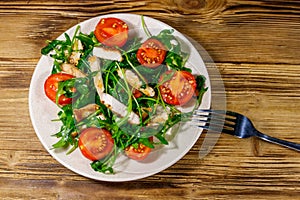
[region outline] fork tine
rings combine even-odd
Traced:
[[[202,117],[208,119],[214,118],[218,120],[219,119],[223,119],[224,117],[225,112],[224,111],[212,110],[204,109],[202,110],[197,110],[195,111],[195,115],[193,116]]]
[[[221,115],[216,115],[211,111],[213,110],[198,110],[194,112],[196,113],[194,114],[192,119],[196,122],[201,122],[210,123],[210,121],[211,121],[213,117],[214,119],[215,124],[221,124],[218,122],[222,122],[224,117]]]
[[[231,111],[226,111],[227,116],[236,117],[241,114]]]
[[[206,124],[197,124],[199,127],[208,130],[218,131],[222,130],[222,132],[233,135],[234,133],[235,124],[236,118],[235,113],[228,111],[220,110],[202,109],[198,109],[200,110],[196,110],[192,120],[195,122],[201,122]]]
[[[202,119],[201,121],[204,122],[208,121],[214,119],[212,120],[221,121],[219,120],[227,122],[225,124],[229,126],[230,126],[236,122],[236,117],[234,112],[229,111],[215,110],[211,110],[206,109],[202,110],[196,110],[194,116],[204,118],[205,120]],[[199,120],[199,118],[196,119]]]

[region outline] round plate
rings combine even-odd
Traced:
[[[51,135],[59,131],[61,123],[50,121],[56,119],[59,108],[45,96],[43,86],[44,82],[51,72],[53,61],[49,56],[42,56],[37,65],[32,77],[29,94],[29,107],[31,120],[36,133],[39,139],[48,152],[60,163],[69,169],[83,176],[98,180],[117,182],[134,180],[150,176],[163,170],[171,166],[184,156],[192,147],[200,136],[202,129],[185,124],[176,127],[176,134],[171,133],[169,136],[169,145],[165,145],[161,147],[156,148],[144,161],[140,162],[129,159],[125,156],[121,155],[117,160],[114,166],[115,174],[104,174],[93,170],[90,165],[90,161],[83,157],[78,149],[69,155],[66,155],[67,149],[52,149],[52,145],[59,140]],[[211,90],[209,76],[203,60],[198,51],[184,35],[175,30],[174,35],[180,39],[183,47],[183,51],[188,52],[190,56],[186,66],[191,68],[194,74],[203,74],[206,78],[206,85],[209,89],[204,95],[201,106],[203,108],[210,108],[211,102]],[[100,18],[109,17],[116,17],[122,19],[128,24],[131,34],[140,37],[147,38],[142,28],[141,16],[132,14],[110,14],[96,17],[83,22],[67,30],[66,33],[72,36],[77,26],[81,25],[81,31],[85,33],[89,33],[93,31]],[[165,29],[174,29],[161,21],[145,16],[144,19],[149,30],[154,35]],[[57,39],[64,39],[63,34]]]

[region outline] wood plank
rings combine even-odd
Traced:
[[[222,136],[213,151],[212,157],[209,155],[202,160],[197,157],[200,149],[201,139],[196,147],[185,157],[175,165],[150,179],[167,180],[172,177],[172,181],[182,187],[186,187],[186,181],[199,183],[198,177],[205,177],[209,179],[218,178],[224,179],[225,173],[228,178],[228,167],[230,164],[231,178],[233,180],[240,176],[245,176],[249,177],[249,186],[253,177],[257,177],[256,181],[261,179],[262,183],[254,182],[259,185],[263,183],[263,181],[272,179],[277,184],[281,176],[289,179],[285,179],[285,183],[291,186],[298,178],[287,170],[281,169],[291,169],[295,172],[300,164],[295,152],[263,142],[249,139],[241,140],[236,139],[230,136]],[[297,125],[299,122],[299,115],[292,110],[284,110],[290,105],[294,105],[294,109],[299,106],[298,96],[291,96],[287,95],[284,86],[297,90],[299,84],[299,80],[293,78],[294,82],[286,83],[285,77],[293,76],[300,69],[295,66],[278,65],[270,67],[270,65],[250,65],[246,68],[238,64],[218,64],[224,79],[229,101],[228,108],[236,110],[249,111],[246,113],[251,118],[258,120],[253,122],[263,131],[269,132],[276,136],[300,142],[300,139],[297,134]],[[1,147],[1,177],[23,179],[54,179],[62,176],[72,180],[86,180],[82,177],[78,177],[55,161],[42,147],[30,126],[29,115],[27,108],[27,90],[20,92],[20,89],[7,89],[6,87],[0,92],[4,94],[1,100],[2,107],[0,113],[6,113],[7,122],[0,123],[0,126],[6,131],[0,133],[3,140]],[[271,86],[259,91],[260,85],[274,84],[274,79],[279,86],[278,90],[274,91]],[[295,128],[288,132],[280,126]],[[239,88],[235,86],[239,83],[248,83],[244,86]],[[284,116],[295,116],[292,121]],[[276,72],[281,69],[281,79]],[[261,169],[261,174],[257,174],[256,168]],[[24,123],[25,127],[14,122]],[[263,108],[266,112],[258,112]],[[21,110],[13,109],[20,106]],[[269,110],[273,111],[271,115],[267,111]],[[246,75],[251,78],[245,80]],[[258,88],[255,92],[252,88]],[[270,98],[270,102],[265,101]],[[178,175],[178,179],[174,178]],[[270,78],[265,79],[266,76]],[[283,98],[285,101],[281,102]]]
[[[202,134],[198,141],[188,154],[171,167],[153,176],[136,181],[121,183],[111,183],[91,180],[78,175],[64,167],[48,154],[38,139],[32,127],[28,109],[28,95],[31,76],[40,57],[40,49],[45,45],[45,41],[54,39],[70,27],[85,20],[99,15],[124,12],[147,15],[167,23],[198,42],[209,52],[221,74],[225,85],[228,109],[240,112],[248,116],[259,130],[270,135],[300,143],[299,129],[300,117],[299,85],[300,81],[300,45],[300,2],[294,1],[275,0],[271,1],[261,0],[250,1],[244,0],[170,0],[163,1],[153,0],[131,1],[127,0],[117,1],[106,1],[37,0],[33,1],[11,0],[0,3],[0,129],[0,199],[135,199],[295,199],[299,199],[300,191],[300,160],[297,152],[253,138],[249,139],[238,139],[228,135],[221,135],[213,150],[203,158],[199,160],[199,150],[207,134]]]
[[[225,2],[220,0],[213,2],[208,2],[202,7],[198,5],[199,8],[191,9],[191,5],[184,1],[170,1],[168,5],[160,4],[154,1],[142,1],[138,3],[129,1],[124,4],[119,2],[112,5],[108,2],[94,3],[90,2],[75,4],[68,1],[47,1],[47,3],[27,3],[23,1],[16,1],[11,3],[12,6],[4,5],[0,6],[0,11],[6,14],[0,16],[2,21],[8,22],[1,25],[2,34],[6,35],[7,40],[0,42],[1,55],[5,58],[10,58],[9,54],[14,55],[18,58],[39,57],[39,52],[47,39],[53,39],[57,37],[66,30],[76,24],[91,17],[103,14],[123,12],[129,11],[139,14],[147,15],[158,19],[169,24],[183,33],[191,37],[204,46],[212,56],[216,62],[277,63],[284,63],[299,64],[300,60],[299,51],[297,51],[300,38],[300,21],[297,13],[300,9],[300,5],[296,2],[292,2],[285,4],[281,4],[280,1],[274,4],[257,1],[231,1]],[[13,25],[15,21],[18,21],[18,26]],[[15,41],[19,41],[19,45],[14,45]],[[9,53],[5,49],[10,49]]]

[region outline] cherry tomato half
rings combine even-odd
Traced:
[[[100,19],[100,20],[96,26],[94,33],[98,41],[108,46],[117,46],[122,47],[127,42],[128,36],[128,27],[126,23],[120,19],[111,17],[107,18],[104,18]]]
[[[160,77],[160,82],[164,81],[159,87],[163,100],[167,103],[173,105],[183,105],[190,101],[193,96],[195,93],[196,88],[197,84],[195,79],[193,75],[189,72],[185,71],[178,71],[170,70],[166,72]],[[165,80],[170,74],[172,78]]]
[[[90,127],[83,130],[80,134],[78,144],[80,150],[83,155],[87,158],[92,161],[100,160],[106,156],[113,150],[114,142],[110,133],[108,130],[94,127]]]
[[[141,65],[143,65],[150,68],[155,68],[162,64],[166,56],[166,49],[162,43],[158,40],[153,38],[149,38],[151,39],[146,40],[137,51],[137,59]]]
[[[145,159],[149,154],[151,152],[151,148],[144,145],[145,144],[140,143],[139,142],[137,150],[136,148],[135,148],[131,145],[125,148],[125,153],[129,158],[140,161]],[[152,141],[153,141],[153,137],[150,137],[149,140]]]
[[[58,83],[69,79],[74,78],[74,76],[64,73],[56,73],[58,74],[53,74],[49,76],[46,80],[44,84],[44,90],[47,97],[54,102],[56,102],[56,95],[58,88]],[[72,101],[72,99],[65,96],[66,95],[61,95],[59,98],[58,103],[61,105],[66,105],[71,103]]]

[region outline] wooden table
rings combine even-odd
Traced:
[[[114,1],[72,0],[45,1],[1,0],[0,5],[0,89],[1,93],[0,104],[0,199],[155,199],[300,199],[300,153],[255,139],[239,139],[223,134],[211,153],[202,159],[197,156],[205,134],[203,134],[197,143],[188,154],[170,168],[150,177],[130,182],[112,183],[91,180],[76,174],[64,167],[48,154],[38,139],[31,124],[28,108],[28,95],[31,76],[40,57],[40,50],[48,39],[53,39],[72,26],[91,17],[110,13],[132,13],[146,15],[165,22],[203,45],[215,62],[223,78],[227,97],[227,108],[244,114],[251,118],[258,129],[273,136],[300,143],[300,77],[300,2],[296,0],[258,0],[254,1],[238,0],[167,0]]]

